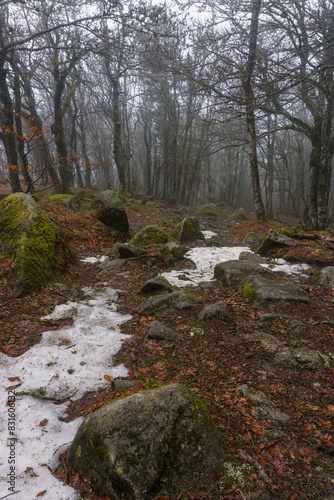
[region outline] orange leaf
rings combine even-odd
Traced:
[[[45,494],[47,490],[46,490],[39,492],[36,496],[36,497],[40,497],[44,495]]]
[[[14,390],[22,384],[22,382],[19,382],[21,383],[11,386],[7,387],[6,389],[7,391],[11,391]]]
[[[66,345],[71,341],[67,340],[69,339],[63,338],[60,343],[59,345],[61,346],[62,345]]]
[[[108,375],[104,375],[104,379],[109,382],[111,383],[115,380],[114,379],[112,376]]]
[[[11,382],[18,381],[18,382],[22,382],[19,377],[15,376],[17,377],[10,377],[7,379]]]
[[[47,425],[48,421],[48,419],[46,419],[42,420],[39,424],[39,426],[43,426]]]

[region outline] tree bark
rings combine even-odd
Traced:
[[[254,95],[251,81],[255,66],[257,49],[258,23],[262,0],[253,0],[251,24],[249,39],[249,46],[248,57],[242,81],[246,108],[246,121],[248,136],[249,148],[250,166],[252,186],[254,197],[255,210],[257,219],[265,221],[266,219],[264,204],[262,199],[257,154],[257,139],[255,119]]]

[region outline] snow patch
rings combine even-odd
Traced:
[[[125,365],[113,366],[112,358],[120,349],[123,341],[131,336],[121,334],[119,326],[129,320],[131,316],[117,313],[115,302],[118,294],[110,288],[106,288],[92,296],[94,290],[86,287],[87,301],[70,302],[57,306],[53,312],[41,319],[52,320],[72,317],[73,324],[60,329],[44,332],[41,341],[20,357],[13,358],[0,353],[0,363],[1,403],[4,417],[0,424],[0,436],[3,453],[0,469],[0,498],[11,493],[7,475],[11,472],[9,461],[11,448],[15,451],[16,476],[15,481],[15,500],[33,499],[42,491],[46,490],[43,500],[74,500],[79,498],[74,490],[56,479],[51,472],[58,464],[59,455],[68,449],[82,421],[81,417],[67,424],[59,419],[64,416],[68,401],[58,405],[51,398],[60,401],[66,398],[78,399],[87,391],[95,391],[100,387],[106,387],[109,383],[104,379],[104,375],[110,375],[115,378],[129,376]],[[15,389],[16,393],[29,393],[16,396],[14,411],[6,405],[10,387],[20,382],[8,380],[12,377],[19,377],[22,384]],[[15,416],[15,430],[10,433],[9,414]]]

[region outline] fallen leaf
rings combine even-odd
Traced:
[[[7,391],[11,391],[14,390],[22,384],[22,382],[19,383],[15,385],[11,386],[10,386],[6,388]]]
[[[48,419],[46,419],[42,420],[39,424],[39,426],[43,426],[47,425],[48,421]]]
[[[114,379],[112,376],[108,375],[104,375],[104,379],[109,382],[111,383],[115,380]]]
[[[46,490],[39,492],[36,496],[36,497],[40,497],[44,495],[45,494],[47,490]]]
[[[71,341],[67,340],[69,339],[63,338],[60,343],[59,345],[61,346],[62,345],[66,345]]]
[[[21,382],[20,377],[16,377],[18,376],[14,377],[10,377],[7,379],[11,382],[13,382],[17,381],[22,383],[22,380]]]

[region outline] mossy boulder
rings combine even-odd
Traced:
[[[221,469],[224,453],[221,434],[217,429],[207,409],[194,393],[182,385],[174,384],[140,393],[116,401],[87,417],[81,425],[69,450],[68,464],[81,475],[85,475],[91,480],[93,487],[114,500],[142,500],[163,495],[176,495],[181,491],[194,490],[198,483],[210,486],[214,474]]]
[[[166,244],[170,242],[173,242],[177,244],[181,243],[163,230],[157,226],[153,225],[147,226],[137,233],[135,235],[130,241],[130,244],[143,247],[148,245],[155,244]]]
[[[43,200],[43,198],[44,198],[42,194],[38,192],[35,192],[31,194],[31,197],[37,202]]]
[[[110,260],[119,259],[125,259],[137,257],[144,255],[148,252],[134,245],[127,243],[116,243],[110,250],[108,255]]]
[[[182,245],[174,238],[157,226],[153,225],[148,225],[140,231],[130,240],[130,244],[146,249],[150,255],[154,252],[167,255],[172,260],[181,260],[183,256],[188,250],[188,248]]]
[[[91,203],[90,209],[99,220],[106,225],[113,228],[122,233],[128,235],[129,231],[129,225],[127,215],[125,211],[124,207],[121,201],[118,197],[113,191],[108,190],[100,193],[95,200]]]
[[[189,217],[185,218],[178,224],[173,232],[173,237],[177,240],[181,242],[200,240],[205,241],[205,238],[202,232],[201,232],[198,220],[196,217]]]
[[[250,221],[251,219],[250,215],[249,214],[244,208],[240,208],[228,217],[228,220],[235,221]]]
[[[187,293],[183,291],[177,291],[167,295],[151,297],[143,302],[138,308],[138,313],[145,315],[157,315],[172,314],[182,310],[188,309],[196,306],[202,303],[202,300],[195,296]]]
[[[243,241],[243,245],[253,247],[251,246],[256,246],[260,245],[261,241],[261,239],[257,234],[252,232],[248,232],[245,237]]]
[[[47,199],[47,200],[51,202],[54,202],[58,204],[63,205],[71,210],[76,211],[82,211],[82,204],[80,198],[77,197],[72,195],[66,194],[56,194],[51,196]]]
[[[279,233],[274,230],[270,230],[265,236],[262,241],[259,247],[257,248],[256,253],[260,255],[267,255],[273,248],[282,247],[296,247],[296,241],[289,237]]]
[[[168,280],[161,276],[157,276],[147,281],[138,292],[140,294],[147,294],[164,291],[172,292],[173,288],[171,284],[168,281]]]
[[[230,285],[232,281],[244,275],[249,274],[271,275],[273,272],[263,267],[259,264],[255,262],[244,261],[240,260],[232,260],[217,264],[214,269],[214,278],[219,280],[225,285]]]
[[[302,288],[291,283],[281,283],[258,276],[250,276],[241,282],[241,292],[243,297],[248,299],[256,306],[262,306],[281,301],[288,301],[310,303],[311,300],[307,292]]]
[[[208,203],[198,208],[196,212],[197,214],[215,217],[221,219],[223,219],[223,213],[215,203]]]
[[[235,237],[228,231],[227,230],[223,230],[218,233],[218,234],[214,235],[210,238],[209,243],[210,246],[214,246],[221,247],[234,245],[236,241]]]
[[[90,189],[82,188],[84,189],[77,189],[79,190],[75,191],[74,196],[78,197],[79,198],[94,200],[96,197],[96,192]]]
[[[40,209],[31,196],[21,193],[14,193],[0,203],[0,238],[6,251],[14,260],[14,267],[9,283],[9,289],[14,297],[22,297],[32,292],[45,283],[53,279],[54,275],[56,259],[60,252],[65,260],[74,260],[74,253],[65,242],[60,231]]]

